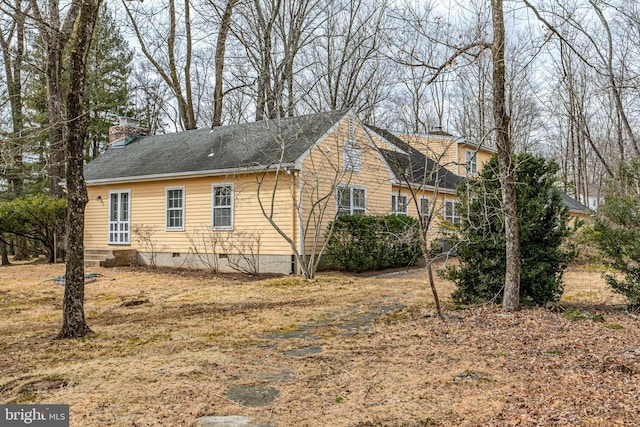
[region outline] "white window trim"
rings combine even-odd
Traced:
[[[130,245],[131,243],[131,206],[131,189],[124,189],[122,190],[115,190],[109,191],[108,196],[108,206],[107,213],[108,217],[107,242],[108,245]],[[127,241],[121,242],[111,242],[110,237],[111,229],[110,231],[111,221],[111,198],[112,194],[122,194],[125,193],[128,195],[128,229],[126,233]],[[120,222],[119,218],[116,222]],[[120,208],[120,204],[118,207]]]
[[[223,230],[232,231],[234,228],[235,202],[235,191],[233,183],[221,183],[217,184],[212,184],[211,189],[211,230]],[[215,198],[214,190],[218,187],[231,187],[231,201],[230,226],[214,226]]]
[[[431,212],[431,197],[421,196],[419,199],[419,207],[420,211],[419,213],[420,219],[424,228],[427,229],[427,224],[429,221],[430,216]],[[422,211],[422,201],[427,199],[428,203],[428,210],[426,213]]]
[[[398,194],[392,194],[392,214],[398,216],[408,216],[408,209],[409,199],[407,195],[402,193]],[[404,199],[404,211],[399,211],[400,203],[400,199]]]
[[[461,220],[460,211],[459,213],[460,205],[460,201],[455,199],[445,199],[444,201],[443,212],[443,217],[444,217],[446,221],[448,221],[450,225],[454,226],[454,227],[459,225]],[[447,207],[447,203],[453,203],[454,215],[450,217],[447,217],[446,212]],[[454,218],[458,217],[458,224],[455,224]],[[458,205],[456,210],[456,204]]]
[[[185,211],[186,195],[184,186],[175,186],[171,187],[165,187],[165,231],[184,231],[185,227]],[[173,190],[182,190],[182,201],[180,210],[182,214],[182,225],[179,227],[170,227],[169,224],[168,212],[169,210],[169,191]],[[178,208],[172,208],[172,210],[178,210]]]
[[[475,175],[477,175],[478,171],[477,162],[477,151],[469,149],[465,149],[465,167],[467,171],[467,173]],[[471,155],[468,154],[471,153]]]
[[[349,189],[350,204],[349,207],[349,215],[354,215],[354,200],[353,191],[354,189],[359,190],[364,190],[364,212],[360,215],[365,215],[367,211],[366,204],[367,206],[367,192],[365,186],[349,185],[338,185],[336,192],[336,213],[338,213],[340,209],[340,199],[339,195],[341,190]]]

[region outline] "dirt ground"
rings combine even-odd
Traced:
[[[427,316],[435,309],[422,269],[363,276],[324,274],[310,283],[295,277],[248,278],[170,271],[156,272],[140,269],[90,269],[101,277],[86,286],[86,316],[94,335],[78,340],[52,340],[60,328],[63,287],[47,280],[64,273],[64,266],[39,264],[0,268],[0,403],[70,403],[72,426],[196,426],[202,416],[244,415],[258,425],[293,426],[640,426],[640,324],[637,317],[624,311],[623,300],[606,289],[599,273],[573,268],[565,274],[565,296],[556,310],[526,309],[511,315],[492,305],[456,311],[447,297],[454,286],[439,279],[438,286],[449,316],[445,322]],[[260,395],[243,402],[243,392]]]

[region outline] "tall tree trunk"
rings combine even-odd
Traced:
[[[24,122],[22,91],[22,72],[25,43],[25,23],[26,11],[21,0],[16,0],[12,12],[13,26],[7,30],[6,35],[4,30],[0,30],[0,46],[4,64],[6,85],[11,115],[12,130],[8,146],[9,150],[10,166],[4,178],[9,182],[11,191],[18,197],[23,195],[23,140]]]
[[[237,0],[227,0],[226,6],[222,17],[217,39],[215,57],[215,75],[214,98],[214,107],[212,123],[212,128],[222,125],[222,110],[224,93],[223,92],[223,76],[225,56],[226,46],[226,42],[231,26],[231,20],[233,8]]]
[[[67,14],[63,21],[61,21],[59,0],[46,0],[46,14],[43,14],[40,8],[43,3],[36,0],[30,0],[29,4],[33,13],[40,36],[43,41],[45,53],[45,71],[47,90],[49,120],[49,164],[50,194],[62,198],[64,194],[59,184],[65,174],[64,131],[65,121],[62,76],[63,67],[62,60],[63,53],[69,40],[79,10],[80,0],[72,0],[70,4],[66,4]]]
[[[53,51],[47,53],[46,75],[47,89],[49,124],[49,148],[50,152],[49,159],[50,194],[60,197],[64,197],[63,188],[59,185],[65,175],[64,119],[64,104],[62,92],[61,76],[62,70],[62,45]]]
[[[84,211],[88,198],[83,173],[83,158],[84,142],[87,132],[87,122],[83,107],[83,98],[86,73],[86,61],[101,0],[82,0],[81,6],[70,56],[70,81],[67,93],[68,137],[66,148],[67,168],[66,172],[68,213],[67,214],[67,231],[68,247],[65,280],[65,291],[63,305],[63,325],[58,338],[81,337],[91,332],[86,322],[84,314]]]
[[[4,233],[0,233],[0,259],[1,257],[0,264],[2,266],[6,266],[10,265],[9,259],[8,256],[7,244],[4,238]]]
[[[520,253],[520,233],[518,221],[515,187],[515,165],[511,162],[512,146],[509,133],[509,117],[506,111],[505,80],[505,31],[503,9],[503,0],[492,0],[492,12],[494,37],[492,45],[493,65],[493,110],[496,133],[496,144],[498,155],[499,171],[502,190],[502,203],[505,217],[506,261],[505,285],[503,299],[503,308],[508,311],[513,311],[519,309],[520,279],[521,264]]]

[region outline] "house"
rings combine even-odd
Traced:
[[[579,194],[579,201],[593,211],[597,210],[599,205],[604,203],[604,196],[602,192],[601,187],[596,184],[591,183],[586,186],[588,194]]]
[[[219,271],[297,273],[317,261],[316,256],[322,249],[328,224],[339,214],[411,215],[430,225],[430,239],[441,231],[440,223],[457,225],[460,220],[455,188],[462,179],[456,171],[464,170],[463,176],[473,175],[494,154],[492,149],[440,131],[437,135],[407,135],[394,133],[361,123],[352,111],[344,110],[160,135],[150,135],[134,121],[124,121],[110,130],[112,148],[86,166],[85,175],[89,200],[85,212],[85,258],[90,261],[132,256],[140,263],[177,267],[204,268]]]
[[[296,253],[306,256],[315,253],[323,244],[326,227],[336,214],[389,214],[393,177],[390,166],[356,116],[351,111],[336,111],[328,113],[278,119],[163,135],[136,136],[137,127],[124,124],[114,132],[119,138],[107,152],[87,165],[85,171],[89,199],[85,215],[85,245],[88,253],[108,253],[135,250],[140,262],[179,267],[210,268],[217,270],[242,269],[282,273],[298,272]]]

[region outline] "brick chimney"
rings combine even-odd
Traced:
[[[141,127],[138,119],[127,117],[120,117],[118,125],[109,128],[109,144],[114,147],[124,146],[131,142],[140,136],[145,136],[150,134],[150,130],[146,128]]]

